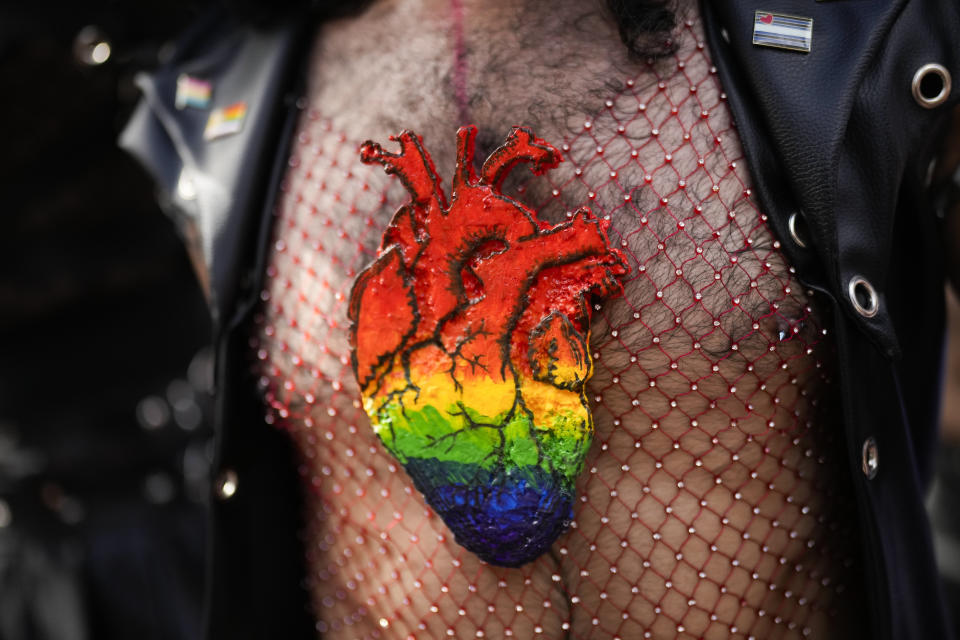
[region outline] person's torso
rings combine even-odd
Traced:
[[[767,638],[840,635],[858,611],[853,523],[832,392],[828,323],[793,277],[750,190],[749,174],[703,38],[695,5],[681,5],[673,53],[651,60],[632,60],[600,3],[504,3],[502,10],[471,3],[381,1],[356,17],[329,22],[319,31],[309,72],[310,90],[279,201],[265,291],[251,338],[271,421],[289,430],[302,456],[301,474],[310,490],[305,537],[317,630],[329,637],[644,637]],[[512,125],[524,125],[563,150],[565,162],[541,178],[520,169],[505,190],[554,223],[582,205],[610,221],[609,237],[629,262],[624,296],[595,305],[591,342],[595,370],[588,387],[596,433],[579,484],[574,526],[544,556],[518,569],[493,568],[459,546],[370,428],[351,369],[347,308],[353,278],[375,257],[382,230],[408,196],[382,169],[359,163],[359,144],[411,129],[422,136],[446,188],[453,173],[456,128],[468,122],[479,126],[478,159],[497,147]]]

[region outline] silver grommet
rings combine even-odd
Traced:
[[[872,285],[864,278],[858,275],[851,278],[848,287],[848,295],[855,310],[862,316],[868,318],[875,316],[879,308],[879,300],[876,292]]]
[[[934,63],[924,65],[918,69],[914,75],[911,86],[912,93],[915,100],[923,108],[932,109],[944,103],[950,95],[952,85],[950,72],[944,66]]]
[[[795,244],[801,248],[807,248],[807,242],[804,236],[806,235],[803,230],[804,223],[800,216],[799,212],[793,212],[789,217],[787,222],[788,226],[788,231]]]
[[[234,496],[238,488],[238,477],[236,472],[231,469],[226,469],[219,474],[216,484],[216,494],[219,499],[223,500],[227,500]]]
[[[864,441],[862,449],[862,471],[867,479],[872,479],[878,474],[879,458],[878,446],[876,440],[871,436]]]

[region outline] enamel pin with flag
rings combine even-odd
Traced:
[[[245,102],[241,101],[228,106],[214,110],[209,117],[204,132],[203,137],[207,141],[238,133],[242,130],[243,125],[247,110],[247,106]]]
[[[811,52],[813,19],[811,18],[779,14],[762,11],[756,11],[754,21],[753,44],[757,45],[803,52],[807,53]]]
[[[175,105],[177,109],[183,109],[189,107],[200,109],[206,109],[209,105],[212,93],[212,87],[211,83],[201,79],[193,77],[187,74],[181,74],[178,78],[175,99]]]

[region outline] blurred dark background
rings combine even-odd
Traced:
[[[114,143],[138,96],[132,82],[134,72],[155,67],[170,49],[164,45],[207,8],[204,1],[79,2],[65,5],[39,2],[0,7],[0,206],[4,228],[0,236],[0,640],[164,639],[197,640],[201,637],[205,522],[212,445],[210,424],[212,371],[209,326],[203,299],[175,228],[156,206],[150,181]],[[943,447],[938,459],[938,476],[929,500],[945,585],[954,611],[960,610],[960,335],[960,306],[953,300]]]
[[[173,226],[155,205],[149,180],[136,164],[113,144],[138,96],[131,81],[134,71],[155,66],[165,53],[163,45],[203,10],[202,2],[142,2],[6,3],[0,9],[0,202],[4,230],[0,235],[0,554],[0,640],[114,638],[196,639],[200,637],[205,516],[211,432],[209,423],[211,375],[210,332],[203,299]]]

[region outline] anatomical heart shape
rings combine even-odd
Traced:
[[[500,191],[507,174],[520,162],[531,163],[534,173],[541,174],[562,160],[559,152],[524,128],[514,129],[501,147],[486,160],[478,174],[473,166],[475,127],[458,131],[458,157],[449,204],[432,161],[417,135],[406,130],[397,137],[401,151],[395,155],[368,141],[361,149],[363,162],[383,164],[387,172],[399,176],[413,200],[398,210],[384,234],[377,260],[360,274],[351,293],[353,363],[365,409],[384,447],[401,462],[417,487],[455,535],[457,542],[492,564],[516,567],[544,553],[571,521],[576,483],[591,441],[593,426],[584,387],[592,371],[589,345],[590,297],[622,293],[618,278],[628,270],[620,253],[610,248],[604,223],[582,208],[565,223],[553,226],[537,220],[534,213]]]

